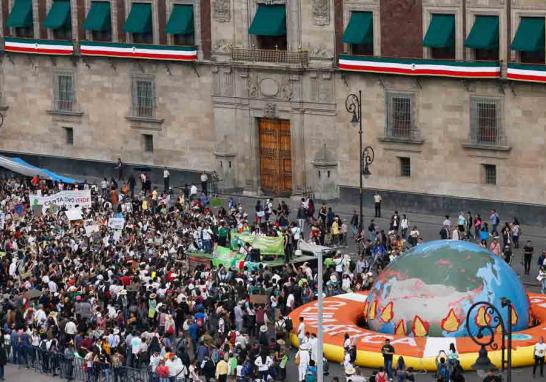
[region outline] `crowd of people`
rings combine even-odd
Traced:
[[[347,240],[347,225],[324,204],[315,212],[313,200],[303,199],[299,211],[291,211],[283,201],[274,207],[272,198],[257,204],[253,220],[241,205],[231,198],[225,207],[212,208],[206,190],[199,193],[195,185],[184,188],[177,196],[170,190],[160,191],[141,175],[141,192],[135,192],[135,175],[130,175],[127,181],[105,179],[96,187],[84,183],[74,187],[92,190],[92,208],[81,208],[82,220],[70,221],[63,208],[50,207],[39,212],[30,205],[29,196],[37,192],[46,195],[73,187],[36,179],[7,179],[0,182],[0,205],[2,213],[0,236],[0,274],[2,329],[5,340],[1,351],[15,364],[38,365],[41,370],[72,379],[81,370],[87,380],[98,380],[107,376],[117,382],[133,369],[145,370],[152,380],[216,381],[235,380],[240,381],[284,379],[291,354],[288,346],[288,334],[293,324],[287,316],[291,310],[313,298],[316,290],[316,273],[307,263],[297,267],[289,261],[295,252],[297,240],[303,239],[322,244],[344,244]],[[285,266],[274,271],[263,265],[257,269],[212,267],[187,262],[188,251],[210,251],[219,243],[223,245],[232,229],[259,235],[283,235],[285,244]],[[371,241],[367,239],[355,273],[350,270],[348,256],[336,255],[327,271],[332,293],[366,288],[372,250]],[[116,235],[107,223],[111,217],[124,217],[123,235]],[[317,376],[310,364],[301,377],[308,382]],[[96,231],[88,233],[87,225],[99,226]],[[259,301],[252,296],[266,297]]]
[[[85,183],[74,186],[52,183],[39,179],[7,179],[0,181],[0,280],[2,331],[5,341],[0,341],[0,380],[3,376],[4,358],[15,364],[34,367],[72,380],[80,372],[87,381],[109,380],[122,381],[137,370],[150,381],[235,381],[239,382],[285,380],[289,363],[297,365],[299,381],[316,382],[318,355],[316,336],[305,330],[305,322],[293,323],[287,316],[293,309],[313,299],[317,289],[316,270],[306,263],[295,265],[293,260],[299,240],[340,247],[356,241],[357,253],[351,256],[338,251],[334,257],[326,260],[324,277],[327,295],[370,289],[377,273],[406,249],[423,242],[417,226],[409,224],[406,215],[393,214],[385,230],[373,219],[362,229],[357,212],[347,222],[324,203],[317,208],[312,198],[303,198],[293,212],[284,201],[278,203],[272,199],[257,202],[252,212],[231,197],[226,204],[213,207],[206,189],[191,185],[174,194],[166,178],[163,191],[153,186],[145,174],[131,175],[125,180],[105,179],[96,186]],[[211,266],[189,262],[188,254],[193,251],[211,252],[218,245],[225,245],[232,230],[259,235],[284,237],[285,265],[274,270],[262,264],[258,268]],[[52,207],[38,211],[30,205],[29,196],[36,192],[47,195],[72,187],[91,190],[92,208],[81,208],[82,220],[72,221],[67,218],[65,209]],[[383,382],[396,377],[399,382],[414,380],[414,370],[406,367],[401,356],[393,366],[394,347],[384,344],[385,368],[374,372],[369,381]],[[355,363],[356,349],[348,337],[343,366],[347,380],[357,382],[365,379]],[[124,218],[123,234],[117,236],[107,222],[114,217]],[[514,220],[508,238],[503,243],[517,245],[520,229]],[[454,230],[470,235],[468,222],[476,219],[464,216]],[[296,354],[289,349],[290,331],[296,332],[300,342]],[[455,238],[448,217],[442,228]],[[99,228],[91,233],[85,228],[90,224]],[[376,214],[381,211],[375,195]],[[140,191],[136,190],[137,177],[141,182]]]

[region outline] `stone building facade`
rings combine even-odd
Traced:
[[[479,201],[501,200],[510,203],[513,212],[525,205],[545,205],[546,158],[544,152],[546,117],[546,68],[544,58],[544,25],[546,2],[534,0],[206,0],[1,0],[0,15],[4,52],[0,65],[0,107],[5,118],[0,134],[0,151],[70,161],[111,164],[120,156],[125,163],[190,172],[217,171],[221,188],[241,190],[249,194],[298,195],[312,191],[322,199],[354,196],[359,182],[358,129],[350,123],[352,116],[344,109],[347,95],[362,90],[362,118],[365,145],[374,147],[375,157],[365,188],[389,191],[399,203],[425,210],[424,201],[450,209],[450,200]],[[69,18],[59,21],[68,8]]]

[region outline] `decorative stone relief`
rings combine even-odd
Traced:
[[[276,105],[273,103],[266,103],[264,107],[264,117],[273,119],[276,118]]]
[[[330,79],[326,79],[323,77],[320,82],[319,89],[319,95],[318,93],[319,102],[326,103],[332,102],[333,94],[333,85],[331,80]]]
[[[231,18],[231,0],[214,0],[213,5],[213,17],[216,21],[221,22],[229,22]]]
[[[292,97],[293,93],[292,86],[288,78],[285,78],[281,86],[280,98],[284,100],[290,100]]]
[[[225,67],[223,71],[222,72],[222,84],[220,90],[222,95],[225,96],[232,96],[233,94],[233,75],[232,71],[230,67],[226,68]]]
[[[330,50],[325,48],[317,47],[312,49],[311,48],[310,56],[314,58],[332,58],[333,56],[333,52]]]
[[[231,50],[232,46],[232,42],[229,40],[224,39],[220,39],[215,41],[214,40],[213,49],[216,53],[229,53]]]
[[[270,78],[266,78],[260,81],[260,91],[263,96],[268,97],[274,97],[278,94],[279,90],[279,87],[278,82]]]
[[[258,83],[257,79],[255,75],[250,75],[248,78],[248,96],[251,97],[257,97],[258,95]]]
[[[313,24],[318,26],[322,26],[329,25],[330,21],[330,0],[313,0],[312,6]]]

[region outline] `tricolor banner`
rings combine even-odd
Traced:
[[[83,41],[80,46],[80,53],[84,56],[95,56],[144,59],[183,61],[193,61],[197,60],[197,51],[195,47],[170,46],[147,45],[95,42]]]
[[[499,63],[494,61],[490,62],[470,62],[439,60],[409,59],[398,59],[392,58],[359,56],[341,55],[339,61],[339,69],[347,71],[366,72],[418,76],[433,76],[463,78],[499,78],[501,71]]]
[[[537,65],[515,64],[509,63],[507,69],[507,78],[511,80],[529,82],[535,82],[546,83],[546,65]]]
[[[74,51],[74,46],[72,42],[68,41],[46,40],[27,39],[6,37],[5,40],[5,51],[7,52],[50,55],[72,55]]]

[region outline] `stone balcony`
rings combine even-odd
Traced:
[[[298,51],[290,51],[275,49],[267,50],[269,49],[257,49],[235,48],[231,48],[231,57],[232,61],[243,62],[268,63],[273,63],[295,65],[308,66],[309,56],[307,51],[300,50]]]

